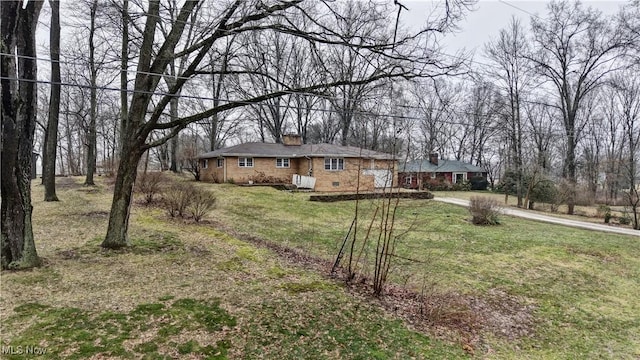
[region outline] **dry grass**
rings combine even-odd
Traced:
[[[398,254],[406,260],[397,262],[386,297],[379,300],[369,297],[367,287],[358,282],[345,289],[342,282],[325,278],[327,261],[332,261],[351,220],[354,203],[316,204],[308,201],[308,195],[275,191],[268,188],[242,188],[224,184],[194,184],[218,197],[218,206],[201,224],[171,219],[163,210],[134,203],[130,233],[133,246],[125,251],[102,251],[98,246],[104,235],[111,197],[109,185],[82,187],[82,179],[59,179],[59,203],[43,203],[41,186],[34,185],[34,223],[38,250],[47,265],[29,272],[2,272],[0,299],[1,345],[45,345],[51,358],[268,358],[289,359],[314,358],[498,358],[633,358],[640,355],[638,332],[640,321],[637,307],[639,270],[636,239],[613,235],[603,239],[601,234],[506,217],[498,227],[478,227],[468,223],[466,209],[428,201],[401,200],[396,226],[410,229],[399,245]],[[362,214],[373,209],[363,202]]]
[[[219,231],[211,226],[171,220],[162,210],[134,204],[131,220],[130,236],[133,247],[123,252],[104,251],[98,246],[106,229],[111,195],[107,186],[81,187],[81,179],[64,179],[65,183],[58,191],[61,202],[47,203],[42,201],[42,188],[38,185],[33,185],[34,227],[39,255],[45,259],[44,267],[25,272],[3,272],[0,305],[3,346],[29,346],[33,344],[46,348],[51,357],[74,358],[167,357],[176,358],[343,358],[459,356],[464,353],[457,345],[434,341],[409,330],[400,322],[389,317],[383,309],[347,294],[343,288],[315,273],[285,262],[271,250],[254,246]],[[211,309],[219,304],[223,316],[234,319],[213,330],[199,323],[199,308]],[[181,300],[192,302],[190,307],[176,307]]]

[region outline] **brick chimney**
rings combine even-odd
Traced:
[[[437,166],[439,162],[439,154],[437,153],[431,153],[429,156],[429,162],[432,164]]]
[[[283,144],[286,146],[298,146],[302,145],[302,140],[300,135],[296,134],[286,134],[282,136]]]

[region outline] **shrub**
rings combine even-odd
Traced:
[[[165,178],[162,172],[148,172],[146,173],[139,173],[136,180],[135,185],[135,191],[144,195],[144,204],[149,205],[153,202],[156,195],[161,193],[163,185],[163,182],[165,182]]]
[[[533,202],[550,203],[554,203],[556,200],[558,195],[558,191],[555,185],[552,181],[544,179],[538,182],[532,188],[529,195],[529,200]]]
[[[439,178],[433,179],[429,178],[423,180],[422,188],[427,190],[434,191],[467,191],[471,190],[471,183],[466,181],[464,182],[459,182],[454,184],[449,181],[445,178]]]
[[[631,218],[628,213],[623,215],[618,217],[618,222],[622,225],[629,225],[631,222]]]
[[[499,224],[498,216],[500,212],[500,208],[498,204],[497,200],[487,197],[471,197],[469,207],[469,211],[472,217],[472,223],[478,225],[495,225]]]
[[[452,185],[452,189],[450,190],[457,191],[469,191],[471,190],[471,186],[470,182],[466,181],[462,181],[464,182],[458,182]]]
[[[423,181],[423,189],[429,190],[432,191],[447,191],[452,190],[452,185],[450,182],[443,178],[438,178],[434,179],[428,178],[430,179],[425,179],[425,181]]]
[[[588,188],[583,186],[576,187],[574,199],[575,201],[575,205],[584,206],[590,206],[594,205],[595,200],[595,196],[594,195]]]
[[[174,217],[178,216],[183,217],[186,215],[186,211],[192,200],[197,189],[192,184],[184,183],[175,183],[166,190],[164,196],[165,206],[169,216]]]
[[[484,177],[480,176],[475,176],[470,179],[470,189],[473,190],[486,190],[488,186],[488,182]]]
[[[205,190],[199,189],[194,189],[194,193],[191,199],[190,203],[187,208],[193,219],[198,223],[210,210],[214,208],[216,201],[216,197],[211,193]]]
[[[609,223],[612,217],[611,210],[612,209],[608,206],[602,204],[598,206],[597,211],[597,216],[600,217],[604,218],[604,223]]]

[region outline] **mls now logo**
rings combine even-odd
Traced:
[[[1,355],[33,355],[40,356],[46,354],[46,349],[38,346],[28,345],[24,346],[20,345],[16,346],[10,345],[7,346],[3,345],[1,349]]]

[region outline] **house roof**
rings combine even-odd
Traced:
[[[455,160],[439,160],[437,165],[430,162],[429,159],[422,159],[408,162],[400,167],[399,172],[433,172],[437,173],[462,172],[487,172],[480,167],[467,163]]]
[[[329,144],[311,144],[293,145],[287,146],[282,144],[272,143],[265,143],[251,142],[216,150],[199,155],[198,158],[204,159],[208,158],[229,157],[285,157],[290,158],[313,157],[331,157],[354,158],[362,158],[386,160],[394,159],[394,156],[390,154],[348,146],[344,146]]]

